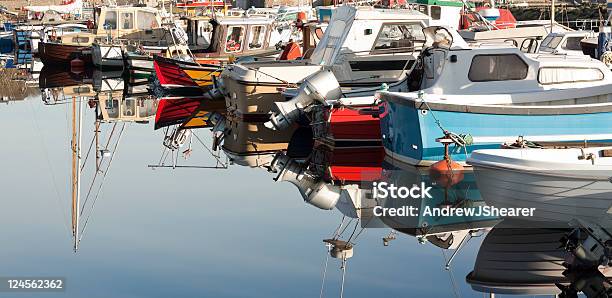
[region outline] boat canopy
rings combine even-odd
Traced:
[[[23,7],[24,10],[34,12],[42,12],[53,11],[57,12],[61,14],[81,14],[83,6],[82,0],[74,0],[71,2],[66,4],[60,5],[53,5],[31,6],[27,6]]]

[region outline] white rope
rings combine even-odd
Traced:
[[[326,245],[328,249],[326,255],[322,279],[322,282],[320,290],[320,298],[324,297],[323,296],[324,287],[326,278],[326,274],[328,266],[329,258],[331,250],[331,244],[327,243],[329,244]]]
[[[451,282],[453,293],[455,297],[459,298],[461,297],[457,290],[457,285],[455,281],[453,273],[451,268],[450,268],[447,270],[449,274],[449,278]],[[448,261],[448,260],[446,256],[445,251],[444,249],[441,249],[442,254],[445,261],[445,265]]]
[[[127,123],[123,123],[122,127],[117,140],[113,149],[113,152],[108,163],[101,182],[96,194],[92,203],[91,211],[86,218],[81,234],[78,240],[79,244],[85,232],[87,225],[95,207],[98,198],[103,188],[104,183],[117,150],[123,134]],[[83,205],[84,210],[85,205]]]
[[[40,147],[44,154],[51,178],[53,187],[56,195],[56,199],[63,216],[63,220],[62,221],[68,231],[71,230],[69,226],[69,220],[66,212],[61,203],[61,196],[60,194],[56,176],[51,162],[44,138],[44,135],[40,131],[40,126],[37,119],[37,115],[33,106],[32,101],[28,101],[31,109],[35,126],[35,130],[39,136]]]
[[[345,281],[346,269],[347,264],[347,260],[344,256],[343,258],[342,265],[341,270],[342,268],[342,278],[341,285],[340,298],[343,298]]]

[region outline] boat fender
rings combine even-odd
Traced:
[[[84,68],[85,66],[84,61],[77,57],[75,59],[71,60],[70,64],[71,72],[77,74],[84,72]]]
[[[340,85],[332,71],[329,69],[324,69],[311,75],[304,79],[299,88],[296,96],[291,100],[283,102],[276,102],[274,108],[276,109],[270,117],[270,121],[266,122],[265,126],[271,129],[284,129],[292,125],[299,117],[304,109],[316,102],[324,103],[327,101],[336,100],[342,97],[342,92]]]
[[[432,179],[439,185],[443,187],[450,187],[459,183],[464,179],[464,167],[459,163],[449,159],[444,159],[435,163],[430,167],[429,172]]]

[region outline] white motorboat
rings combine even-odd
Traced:
[[[520,207],[535,208],[532,220],[560,221],[566,222],[574,218],[597,223],[602,226],[612,227],[612,147],[594,147],[592,148],[545,149],[528,148],[522,149],[491,149],[474,151],[467,162],[473,166],[478,187],[487,205],[499,207]]]

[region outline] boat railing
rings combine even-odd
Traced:
[[[587,31],[598,31],[599,27],[603,24],[603,20],[595,19],[574,19],[576,20],[572,20],[560,21],[559,23],[566,26],[571,28],[571,29]]]

